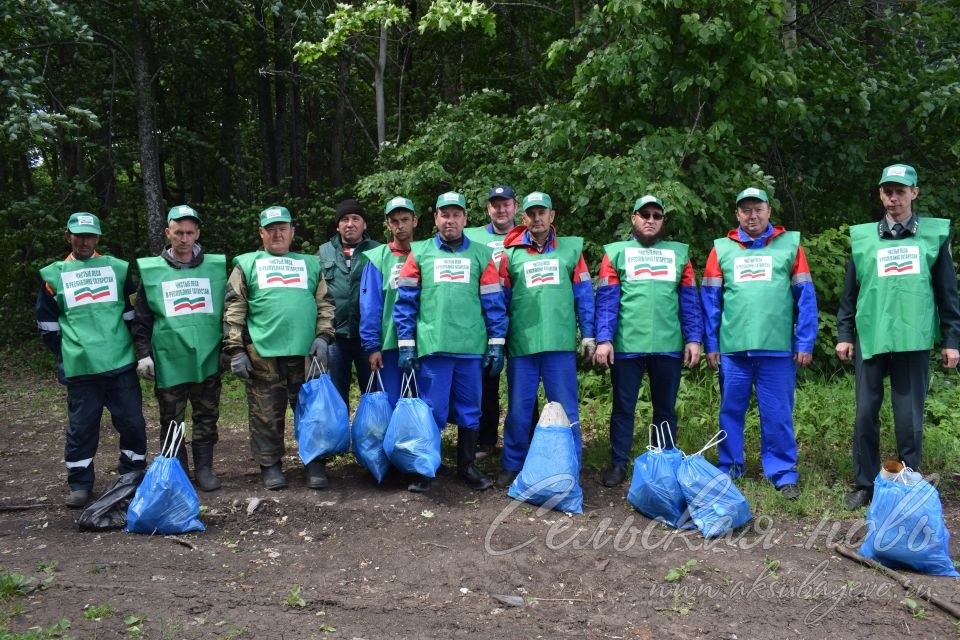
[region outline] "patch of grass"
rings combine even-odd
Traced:
[[[70,637],[66,635],[70,628],[71,624],[67,618],[62,618],[48,627],[38,626],[32,627],[23,633],[12,633],[4,629],[0,629],[0,639],[5,640],[43,640],[65,638]]]
[[[27,595],[36,589],[34,578],[17,573],[8,571],[0,571],[0,601]]]
[[[103,605],[87,605],[84,609],[84,618],[88,620],[100,620],[111,617],[115,614],[115,610],[113,606],[107,604]]]
[[[689,559],[685,564],[678,567],[669,569],[664,578],[665,581],[670,582],[677,582],[679,581],[695,568],[698,562],[696,559]]]
[[[300,584],[293,584],[288,595],[286,597],[284,601],[284,605],[289,608],[303,608],[306,606],[306,602],[302,596],[302,589]]]

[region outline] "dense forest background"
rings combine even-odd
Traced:
[[[371,234],[383,239],[379,216],[386,198],[404,193],[427,214],[437,194],[452,188],[467,194],[472,221],[483,221],[485,192],[493,183],[511,183],[520,194],[537,189],[552,193],[562,233],[583,235],[595,269],[602,244],[626,236],[632,200],[649,191],[666,200],[671,234],[691,244],[700,269],[712,240],[734,224],[733,196],[746,185],[764,186],[774,194],[774,222],[803,231],[822,310],[818,363],[830,368],[835,310],[847,251],[845,225],[871,220],[879,211],[875,185],[883,165],[904,161],[918,167],[921,189],[919,212],[954,218],[960,202],[957,165],[960,158],[960,2],[869,0],[675,0],[543,1],[373,0],[343,4],[313,0],[262,2],[243,0],[91,0],[57,3],[41,0],[0,0],[0,280],[0,345],[32,338],[37,268],[66,252],[61,230],[70,211],[87,210],[100,214],[105,228],[100,248],[128,260],[160,250],[166,207],[187,202],[202,212],[204,248],[233,255],[256,247],[256,212],[273,203],[286,204],[298,221],[298,247],[312,252],[331,232],[333,206],[341,197],[358,196],[371,214]],[[433,216],[423,215],[417,237],[429,235]]]

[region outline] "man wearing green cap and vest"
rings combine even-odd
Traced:
[[[486,225],[464,229],[464,235],[472,241],[487,245],[492,249],[495,266],[499,270],[499,263],[503,250],[503,245],[506,234],[516,226],[517,200],[513,189],[506,185],[496,185],[489,190],[486,206],[490,222]],[[481,418],[478,434],[477,459],[485,458],[494,452],[497,444],[500,418],[500,398],[499,394],[500,376],[483,376],[482,383]]]
[[[548,193],[534,191],[523,199],[523,223],[507,234],[500,263],[500,280],[509,314],[507,378],[508,382],[508,410],[504,427],[504,448],[497,485],[508,488],[523,466],[530,443],[530,425],[539,386],[542,381],[547,399],[561,404],[572,426],[579,460],[582,446],[579,422],[576,355],[578,325],[581,334],[580,355],[590,360],[595,352],[593,286],[582,252],[584,239],[577,237],[559,237],[553,225],[556,213]]]
[[[118,431],[120,451],[117,469],[120,474],[145,469],[146,447],[145,423],[142,412],[142,396],[135,370],[136,358],[127,323],[133,319],[133,284],[128,271],[128,263],[95,251],[102,232],[99,219],[91,213],[80,212],[70,215],[65,235],[72,253],[40,270],[42,281],[36,305],[36,319],[45,345],[57,356],[59,381],[67,387],[68,423],[64,455],[70,492],[64,503],[70,508],[82,508],[90,501],[95,482],[94,459],[98,447],[101,417],[104,407],[109,410],[114,428]]]
[[[851,226],[851,255],[847,268],[844,291],[837,317],[838,344],[835,351],[842,361],[854,359],[856,408],[852,452],[856,488],[845,497],[845,505],[852,510],[867,504],[872,498],[874,478],[880,471],[879,438],[879,413],[883,398],[883,378],[889,374],[898,460],[917,471],[921,463],[924,405],[928,389],[930,350],[940,341],[942,367],[956,369],[960,355],[960,307],[958,303],[957,276],[950,252],[950,220],[917,216],[911,207],[919,192],[916,169],[910,165],[896,164],[884,168],[879,183],[879,196],[885,212],[879,222]]]
[[[385,208],[386,224],[392,235],[392,242],[368,250],[362,254],[364,262],[360,288],[360,336],[363,348],[367,353],[371,371],[380,370],[384,388],[393,407],[400,396],[401,374],[398,364],[397,336],[393,318],[393,310],[397,295],[400,271],[409,254],[414,231],[418,222],[413,201],[398,195],[388,201]]]
[[[786,499],[799,498],[796,442],[792,418],[795,391],[796,367],[806,367],[810,363],[818,325],[816,295],[799,234],[770,224],[771,210],[765,190],[751,187],[739,193],[736,200],[736,214],[739,226],[715,241],[705,267],[701,290],[708,365],[720,373],[721,404],[719,422],[726,438],[720,442],[718,468],[734,477],[742,475],[744,468],[744,419],[755,386],[760,419],[761,461],[765,475]]]
[[[226,288],[224,318],[224,350],[231,359],[231,371],[246,382],[251,451],[260,466],[263,485],[270,490],[284,489],[288,484],[280,463],[285,450],[284,441],[286,406],[295,407],[298,393],[305,380],[305,356],[318,359],[321,365],[326,366],[328,344],[333,338],[334,306],[316,257],[289,251],[295,231],[289,211],[283,206],[272,206],[260,212],[260,233],[263,249],[236,257]],[[329,485],[322,460],[318,458],[307,463],[307,480],[309,488],[322,489]]]
[[[422,371],[418,381],[421,395],[432,407],[435,421],[440,429],[446,425],[452,390],[454,416],[458,425],[457,450],[458,475],[474,490],[483,490],[492,486],[492,480],[475,467],[475,458],[481,399],[481,375],[499,375],[504,363],[503,350],[507,329],[507,319],[499,278],[493,263],[491,249],[464,236],[463,231],[467,220],[465,198],[459,193],[447,192],[437,198],[435,220],[438,232],[435,237],[413,244],[409,255],[400,272],[398,296],[393,310],[398,339],[398,363],[402,371]],[[409,486],[410,491],[421,492],[429,489],[431,478],[421,477]]]
[[[155,381],[155,392],[158,402],[162,441],[166,438],[171,424],[183,422],[188,400],[192,409],[192,447],[196,482],[204,492],[219,489],[222,483],[213,472],[213,449],[218,439],[217,426],[221,385],[220,361],[223,306],[226,278],[225,255],[205,254],[198,240],[200,233],[200,218],[194,209],[186,205],[177,205],[169,210],[165,235],[170,244],[156,257],[137,259],[142,279],[137,293],[132,333],[138,359],[138,371],[144,378]],[[188,468],[186,448],[182,443],[175,454],[186,472]]]
[[[703,338],[703,325],[694,272],[687,244],[663,240],[665,215],[663,202],[654,195],[645,195],[635,201],[631,221],[634,236],[629,240],[606,245],[600,268],[596,300],[597,350],[594,360],[599,366],[611,368],[613,403],[610,423],[611,467],[602,475],[602,483],[609,488],[621,484],[626,477],[626,468],[632,449],[636,403],[644,373],[648,376],[654,424],[669,426],[671,440],[659,446],[670,447],[677,437],[676,400],[681,378],[681,365],[695,367],[700,359],[700,343]]]

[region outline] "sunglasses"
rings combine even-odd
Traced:
[[[650,220],[651,218],[656,221],[660,221],[665,218],[665,214],[658,212],[637,211],[633,214],[639,216],[645,220]]]

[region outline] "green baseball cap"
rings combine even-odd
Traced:
[[[536,191],[525,196],[522,202],[522,208],[525,212],[529,208],[535,206],[542,206],[551,209],[553,208],[551,196],[543,192]]]
[[[891,182],[911,186],[917,186],[917,172],[912,166],[903,164],[894,164],[883,169],[881,177],[878,184]]]
[[[101,235],[101,228],[99,219],[96,215],[86,212],[76,212],[70,215],[67,225],[67,229],[70,233],[77,234],[90,234]]]
[[[292,218],[290,213],[286,207],[280,206],[272,206],[260,212],[260,227],[266,227],[271,224],[282,222],[292,223]]]
[[[750,198],[759,200],[763,202],[769,202],[767,194],[764,190],[753,187],[748,187],[742,191],[737,195],[736,202],[737,206],[743,199],[750,199]]]
[[[393,211],[397,209],[406,209],[415,214],[416,212],[413,202],[409,199],[401,196],[396,196],[387,202],[385,209],[385,217]]]
[[[168,224],[171,221],[186,218],[194,218],[199,225],[200,219],[198,213],[191,207],[187,205],[178,205],[173,207],[168,211],[167,220]]]
[[[653,195],[647,194],[637,199],[634,204],[633,212],[639,211],[643,207],[648,204],[656,204],[663,212],[664,208],[662,200]]]
[[[464,196],[459,193],[450,191],[452,192],[447,192],[438,196],[436,203],[435,208],[439,209],[445,206],[458,206],[465,211],[466,209],[466,202]]]

